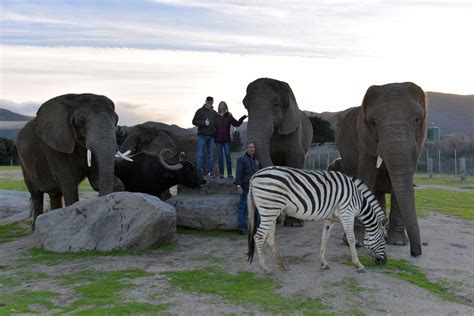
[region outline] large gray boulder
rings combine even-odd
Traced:
[[[105,196],[81,201],[67,207],[51,211],[39,216],[36,221],[34,237],[37,246],[50,251],[58,252],[107,251],[119,249],[129,249],[142,250],[151,246],[155,246],[165,243],[176,241],[176,213],[173,207],[163,202],[159,198],[141,193],[117,192]]]
[[[177,195],[165,201],[170,204],[176,209],[178,226],[187,227],[202,230],[214,230],[233,231],[238,229],[238,210],[240,199],[232,179],[207,179],[207,183],[202,190],[195,190],[183,188]]]
[[[28,192],[24,192],[9,190],[0,190],[0,225],[4,225],[9,224],[16,221],[20,221],[29,217],[30,213],[30,195]]]

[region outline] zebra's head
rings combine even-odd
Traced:
[[[382,221],[378,221],[378,224],[370,230],[366,229],[364,237],[364,246],[368,249],[374,260],[378,264],[385,264],[387,260],[387,257],[385,249],[385,229]]]

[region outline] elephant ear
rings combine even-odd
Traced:
[[[279,134],[283,135],[287,135],[296,131],[300,124],[298,113],[299,111],[298,106],[296,102],[296,99],[290,87],[287,83],[284,83],[287,90],[285,94],[281,96],[281,100],[283,103],[283,117],[278,127]]]
[[[176,146],[173,140],[166,131],[159,129],[152,140],[149,144],[145,146],[144,151],[154,155],[158,155],[165,148],[168,150],[164,154],[164,159],[169,160],[173,158],[177,155],[177,151]]]
[[[52,99],[46,102],[41,106],[36,115],[36,133],[46,144],[55,150],[65,153],[72,153],[75,146],[75,140],[72,127],[69,121],[69,114],[73,106],[76,95],[64,95]]]
[[[422,88],[417,85],[413,83],[409,83],[410,85],[410,92],[413,97],[415,101],[419,103],[423,111],[423,115],[421,119],[419,130],[417,132],[416,137],[419,148],[422,148],[426,137],[426,122],[427,116],[428,98]]]
[[[371,127],[369,123],[366,118],[366,114],[369,106],[369,102],[375,98],[377,93],[377,89],[380,86],[371,86],[367,91],[362,102],[361,109],[358,116],[357,121],[357,131],[360,143],[365,151],[372,156],[377,156],[377,143],[375,135],[375,128]]]

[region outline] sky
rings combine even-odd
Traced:
[[[473,94],[473,6],[471,1],[375,0],[302,0],[288,1],[262,0],[246,1],[242,0],[204,1],[193,0],[105,1],[95,0],[41,1],[1,0],[0,8],[0,106],[23,114],[34,115],[40,104],[56,96],[68,93],[94,93],[108,96],[116,105],[120,125],[135,125],[150,120],[190,127],[195,112],[210,94],[216,103],[224,99],[235,118],[247,113],[242,103],[248,83],[258,78],[267,77],[285,81],[291,86],[300,109],[316,112],[333,112],[359,105],[368,87],[375,84],[410,81],[417,83],[426,91],[462,94]]]

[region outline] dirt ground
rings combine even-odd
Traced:
[[[327,256],[331,269],[326,271],[319,270],[319,252],[322,222],[307,222],[303,228],[289,228],[278,224],[276,235],[277,245],[290,266],[289,271],[280,271],[267,248],[267,259],[274,272],[265,276],[256,259],[250,266],[246,258],[247,246],[246,236],[235,235],[213,237],[196,234],[179,234],[176,248],[142,255],[127,255],[116,257],[84,258],[77,260],[68,260],[56,265],[41,263],[15,268],[19,259],[24,257],[25,251],[33,246],[33,236],[27,236],[11,242],[0,244],[0,276],[4,277],[18,269],[28,272],[44,272],[50,275],[69,273],[83,269],[110,270],[137,268],[153,273],[154,277],[135,279],[136,288],[122,292],[126,300],[146,301],[151,292],[167,294],[158,296],[159,303],[171,303],[166,313],[173,315],[213,315],[250,313],[259,314],[271,314],[260,307],[229,302],[221,297],[197,292],[187,292],[174,288],[170,292],[170,284],[161,272],[186,270],[204,267],[215,266],[229,273],[247,271],[279,281],[284,286],[277,290],[278,294],[290,297],[294,295],[320,299],[329,306],[328,312],[339,314],[350,314],[356,311],[371,315],[387,314],[398,315],[474,315],[474,226],[472,222],[431,212],[428,217],[420,219],[422,241],[429,244],[423,247],[423,256],[416,258],[409,257],[409,246],[388,246],[387,252],[390,259],[403,259],[420,268],[426,275],[429,281],[446,283],[448,292],[461,299],[463,303],[457,303],[444,300],[422,288],[373,268],[368,268],[366,273],[357,273],[354,267],[344,263],[350,258],[349,249],[341,242],[342,228],[336,224],[328,246]],[[54,303],[67,305],[75,298],[68,291],[50,282],[42,280],[29,282],[28,289],[56,291],[64,294]],[[358,290],[352,291],[344,285],[347,279],[355,280]],[[359,256],[367,256],[367,251],[359,249]]]

